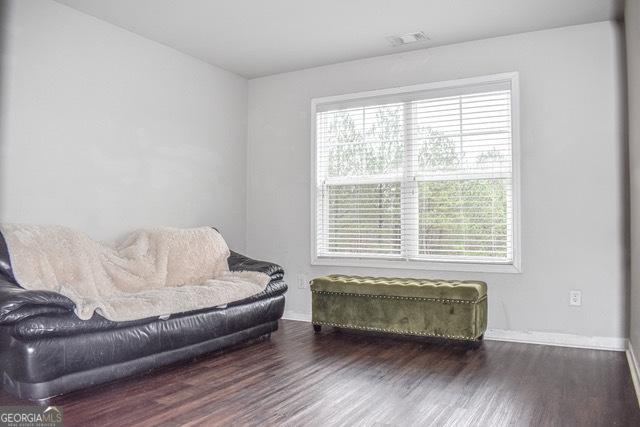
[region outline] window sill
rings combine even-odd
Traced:
[[[397,260],[385,258],[376,259],[372,258],[342,257],[313,257],[310,265],[327,266],[357,267],[397,269],[466,272],[499,273],[503,273],[518,274],[522,272],[520,266],[515,263],[501,264],[485,262],[456,262],[422,261],[419,260],[411,261],[399,259]]]

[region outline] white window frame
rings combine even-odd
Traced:
[[[461,271],[499,273],[522,273],[521,262],[520,173],[520,147],[519,80],[517,71],[492,75],[398,87],[311,99],[311,116],[310,185],[311,193],[310,204],[311,220],[310,227],[311,265],[410,269],[450,271]],[[411,260],[386,257],[330,256],[318,256],[317,251],[317,225],[316,206],[317,198],[316,167],[317,143],[316,139],[317,111],[320,105],[339,103],[367,98],[398,95],[406,93],[481,85],[502,82],[509,82],[511,87],[512,158],[512,165],[513,257],[512,261],[504,262],[489,260],[485,261],[451,260],[436,261],[430,260]]]

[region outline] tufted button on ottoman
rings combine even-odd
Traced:
[[[363,330],[467,340],[481,340],[487,326],[487,284],[480,281],[456,281],[401,278],[367,277],[340,275],[331,275],[311,280],[312,302],[312,322],[316,331],[320,331],[322,325]]]

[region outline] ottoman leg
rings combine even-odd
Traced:
[[[469,342],[469,347],[472,349],[477,349],[481,347],[483,343],[484,338],[484,334],[474,340]]]
[[[315,333],[319,333],[321,330],[321,325],[314,324],[313,327]]]

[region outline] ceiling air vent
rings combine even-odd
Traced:
[[[421,30],[420,32],[408,33],[408,34],[393,36],[388,36],[387,39],[392,46],[395,47],[413,43],[418,42],[426,41],[430,39],[424,34]]]

